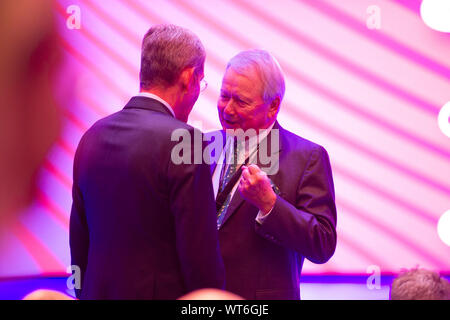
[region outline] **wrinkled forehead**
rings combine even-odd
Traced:
[[[222,90],[242,91],[250,93],[262,93],[262,84],[261,79],[255,67],[250,66],[237,70],[230,66],[226,71],[222,81]]]

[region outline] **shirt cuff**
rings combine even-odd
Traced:
[[[257,215],[255,220],[261,225],[267,217],[273,210],[273,208],[266,214],[262,214],[264,213],[260,210]]]

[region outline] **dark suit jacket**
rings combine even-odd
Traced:
[[[188,164],[175,165],[171,160],[171,150],[179,141],[171,141],[171,133],[177,129],[186,129],[194,137],[194,128],[178,120],[158,101],[145,97],[133,97],[123,110],[98,121],[83,136],[77,149],[74,162],[73,202],[70,222],[70,241],[72,264],[81,267],[82,289],[76,291],[78,297],[84,299],[174,299],[194,289],[206,287],[223,288],[224,280],[223,263],[219,253],[215,216],[215,207],[209,166],[205,164],[198,165]]]
[[[279,129],[279,172],[268,176],[278,188],[280,193],[277,197],[276,205],[260,226],[255,220],[259,210],[242,198],[238,190],[234,194],[219,232],[219,241],[226,272],[226,289],[247,299],[300,299],[299,279],[303,263],[305,257],[315,263],[324,263],[333,255],[336,245],[336,212],[332,174],[328,156],[325,149],[282,128],[276,122],[273,129]],[[268,136],[269,141],[273,131]],[[216,169],[214,164],[211,169]]]

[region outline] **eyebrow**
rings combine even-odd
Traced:
[[[250,101],[251,99],[245,96],[241,95],[234,94],[230,94],[230,92],[229,91],[225,89],[221,89],[220,91],[220,95],[224,95],[231,96],[236,100],[241,101],[245,103],[250,104]]]

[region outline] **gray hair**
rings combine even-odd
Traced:
[[[197,74],[203,73],[203,68],[206,55],[204,47],[198,37],[189,30],[175,25],[167,24],[152,26],[144,37],[142,47],[140,77],[140,85],[141,89],[148,89],[152,87],[159,86],[167,87],[174,84],[184,69],[188,67],[194,67]]]
[[[403,272],[392,282],[390,296],[391,300],[450,300],[450,283],[445,278],[441,277],[438,273],[424,269],[420,269],[416,268],[411,270]]]
[[[234,56],[227,64],[226,69],[232,68],[235,72],[245,74],[246,70],[251,67],[254,67],[259,76],[262,83],[262,97],[265,103],[270,103],[279,96],[280,102],[282,101],[285,91],[285,83],[283,74],[280,65],[270,53],[264,50],[254,49],[243,51]]]

